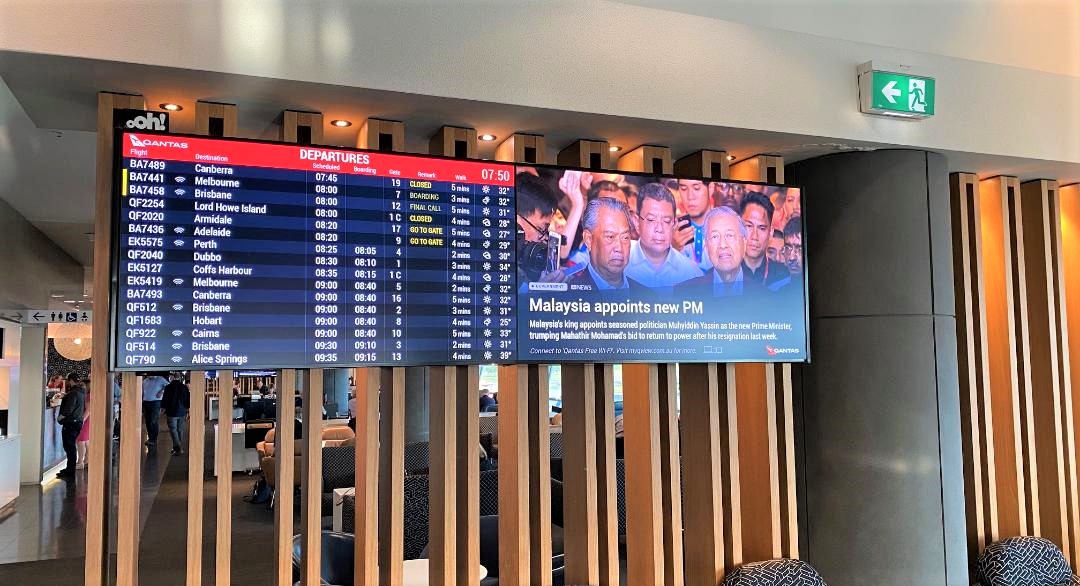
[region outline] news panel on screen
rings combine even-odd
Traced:
[[[808,359],[806,284],[802,246],[801,191],[796,187],[618,172],[601,172],[542,166],[518,166],[515,173],[518,214],[518,356],[521,361],[666,362],[804,361]]]
[[[112,275],[113,368],[118,370],[283,368],[584,361],[800,361],[808,357],[800,191],[793,187],[587,171],[318,146],[127,130],[117,134]]]

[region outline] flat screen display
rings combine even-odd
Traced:
[[[506,164],[277,143],[168,134],[122,132],[118,137],[114,250],[114,367],[118,370],[311,367],[326,366],[485,363],[511,362],[517,358],[514,290],[516,286],[514,168]]]
[[[598,172],[541,166],[516,167],[518,229],[518,359],[533,362],[674,362],[805,361],[808,354],[805,274],[802,250],[801,192],[795,187],[629,173]]]

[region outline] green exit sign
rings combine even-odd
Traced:
[[[869,62],[859,67],[860,110],[864,113],[913,119],[920,119],[935,115],[935,106],[936,86],[934,77],[906,72],[911,69],[899,66],[885,67]]]

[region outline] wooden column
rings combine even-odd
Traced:
[[[204,495],[206,404],[205,392],[206,384],[206,371],[191,371],[189,385],[190,403],[187,458],[188,462],[187,510],[186,545],[186,586],[200,586],[202,582],[203,550]]]
[[[372,149],[383,151],[404,152],[406,148],[405,141],[405,127],[403,122],[373,118],[367,118],[358,132],[357,148]]]
[[[579,167],[596,170],[610,169],[610,146],[608,141],[579,139],[558,152],[557,163],[564,166]]]
[[[451,470],[451,477],[455,476],[457,517],[456,521],[456,578],[458,586],[479,586],[478,566],[480,565],[479,540],[479,371],[479,366],[452,367],[456,384],[446,390],[455,396],[454,412],[457,439],[456,454],[456,464]]]
[[[618,159],[617,166],[618,170],[635,171],[659,174],[671,174],[673,170],[670,147],[651,145],[642,145],[625,153]]]
[[[739,424],[738,445],[742,516],[756,521],[742,525],[744,561],[757,561],[782,557],[780,474],[780,452],[779,439],[786,436],[785,430],[778,427],[777,404],[778,390],[782,401],[790,402],[790,392],[785,397],[783,388],[777,388],[775,373],[771,366],[763,363],[741,363],[734,365],[735,381],[734,391]],[[747,181],[783,183],[783,162],[781,156],[757,155],[730,166],[731,178]],[[794,481],[786,484],[793,491]]]
[[[530,586],[530,533],[528,529],[530,522],[530,464],[528,406],[528,366],[524,365],[499,366],[499,468],[499,581],[506,586]]]
[[[563,364],[562,369],[564,459],[563,457],[565,579],[568,584],[596,584],[599,580],[596,472],[595,387],[593,364]]]
[[[363,368],[354,380],[358,383],[356,400],[355,471],[354,577],[353,586],[377,586],[379,578],[378,567],[378,532],[379,510],[378,495],[379,481],[379,390],[381,373],[379,368]],[[359,377],[364,377],[364,383],[360,383]]]
[[[87,495],[84,582],[88,586],[102,586],[109,580],[109,532],[112,488],[111,475],[113,452],[111,423],[113,419],[112,397],[113,379],[108,369],[111,348],[110,311],[111,277],[106,270],[94,272],[93,294],[96,304],[92,326],[91,388],[96,390],[96,398],[90,405],[90,418],[98,423],[92,426],[90,436]],[[114,161],[114,112],[118,109],[145,109],[145,101],[142,96],[101,92],[98,96],[95,185],[95,227],[94,258],[95,266],[108,268],[111,258]],[[137,420],[141,419],[141,397],[126,410]]]
[[[526,370],[527,378],[527,402],[528,434],[529,497],[530,583],[534,586],[550,586],[552,579],[551,500],[550,430],[549,372],[547,367],[542,365],[529,365]]]
[[[660,472],[663,526],[662,530],[664,561],[664,586],[680,586],[684,583],[683,524],[680,445],[676,369],[675,364],[657,364],[657,394]]]
[[[954,287],[956,298],[959,385],[961,392],[961,431],[962,435],[969,559],[975,559],[987,545],[1000,537],[997,516],[997,492],[992,409],[992,397],[990,393],[985,293],[978,181],[973,173],[953,173],[950,177],[952,213]]]
[[[292,570],[295,500],[294,496],[296,443],[295,439],[296,409],[297,371],[292,369],[283,369],[280,373],[277,395],[276,422],[274,457],[276,483],[274,499],[275,539],[275,586],[289,586],[293,585]]]
[[[738,481],[725,473],[725,449],[728,443],[721,430],[726,430],[728,388],[725,370],[716,364],[680,364],[680,379],[683,465],[689,476],[684,486],[685,533],[693,538],[684,541],[685,583],[689,586],[717,586],[723,579],[726,567],[741,564],[741,519],[739,515]]]
[[[457,385],[455,367],[430,367],[429,414],[429,533],[428,549],[430,562],[429,567],[429,584],[436,586],[453,586],[457,584],[457,552],[455,534],[457,527],[457,484],[454,472],[457,459],[456,397]]]
[[[430,138],[429,150],[430,154],[440,154],[460,158],[477,158],[477,130],[470,128],[447,126],[443,126]]]
[[[283,119],[281,130],[281,141],[310,145],[321,144],[323,140],[324,129],[323,120],[323,114],[316,112],[304,112],[292,110],[285,110],[282,115]]]
[[[1022,350],[1025,336],[1018,334],[1022,324],[1016,322],[1016,307],[1021,301],[1015,278],[1016,262],[1012,249],[1014,227],[1018,227],[1019,222],[1013,202],[1019,198],[1019,184],[1015,177],[993,177],[979,182],[979,223],[984,273],[985,311],[989,371],[990,409],[992,417],[994,459],[999,531],[1002,537],[1038,533],[1031,523],[1035,518],[1032,507],[1037,507],[1037,480],[1029,473],[1027,451],[1030,446],[1025,414],[1030,403],[1029,396],[1022,396],[1027,385],[1022,385],[1017,356]]]
[[[1056,181],[1038,180],[1022,183],[1019,195],[1023,230],[1022,258],[1025,269],[1021,276],[1026,287],[1029,346],[1028,366],[1032,399],[1030,419],[1034,421],[1034,451],[1037,455],[1039,517],[1040,535],[1058,544],[1070,561],[1076,557],[1077,481],[1075,467],[1075,440],[1072,433],[1073,408],[1069,376],[1068,332],[1065,326],[1064,287],[1061,247],[1061,224],[1059,189]]]
[[[514,133],[501,142],[496,148],[495,159],[500,161],[543,164],[547,162],[546,143],[544,136],[531,134]]]
[[[1071,418],[1064,423],[1069,439],[1073,446],[1070,480],[1080,466],[1080,451],[1075,448],[1080,427],[1080,408],[1078,404],[1080,389],[1080,334],[1069,335],[1070,332],[1080,332],[1080,184],[1072,184],[1059,187],[1060,211],[1059,217],[1061,242],[1060,255],[1063,286],[1062,315],[1063,331],[1061,340],[1069,359],[1063,362],[1066,384],[1064,388],[1067,398],[1072,404]],[[1073,532],[1073,555],[1071,560],[1074,574],[1080,566],[1080,529]],[[1074,528],[1080,528],[1075,507],[1071,521]]]
[[[596,411],[595,409],[597,455],[596,461],[598,537],[599,586],[619,586],[620,580],[617,486],[616,479],[616,461],[614,416],[614,368],[612,364],[598,364],[594,366]]]
[[[700,150],[675,161],[673,167],[675,175],[690,177],[701,177],[719,179],[729,177],[729,164],[726,151]]]
[[[215,574],[217,586],[228,586],[231,582],[232,524],[232,401],[231,389],[233,382],[233,372],[229,370],[218,370],[219,386],[219,400],[217,436],[214,461],[217,472],[216,483],[216,533]]]
[[[623,372],[625,465],[627,532],[627,585],[632,586],[651,586],[664,583],[664,540],[662,536],[663,519],[659,417],[659,394],[656,364],[623,364]]]
[[[395,367],[383,367],[379,369],[380,427],[379,458],[379,518],[379,586],[400,586],[402,582],[403,564],[403,531],[402,520],[404,516],[404,419],[405,368]]]
[[[117,584],[134,585],[139,584],[140,505],[141,493],[142,441],[142,408],[141,378],[132,373],[124,373],[122,379],[122,391],[121,404],[124,411],[121,418],[121,433],[119,463],[119,482],[117,498],[118,519],[117,524]]]
[[[303,429],[303,440],[301,493],[302,497],[301,510],[302,557],[301,572],[301,582],[303,586],[317,586],[320,582],[321,536],[322,436],[323,425],[322,414],[324,393],[322,368],[301,371],[304,378],[302,399]]]

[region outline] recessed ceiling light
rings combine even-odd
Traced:
[[[51,294],[50,297],[53,298],[58,299],[63,297],[63,295],[61,294]]]
[[[180,111],[184,108],[180,105],[175,103],[162,103],[158,106],[162,109],[167,111],[174,112]]]
[[[481,141],[493,141],[497,138],[495,135],[491,134],[482,134],[477,138]]]
[[[609,151],[612,152],[619,152],[623,149],[621,146],[617,146],[611,145],[613,146],[609,146]]]
[[[344,127],[348,127],[352,125],[352,122],[347,120],[341,119],[336,119],[329,122],[332,126],[344,128]]]
[[[67,300],[63,301],[66,303],[73,304],[77,302],[74,300]]]
[[[734,161],[736,158],[736,156],[731,154],[730,154],[726,157],[728,161]]]

